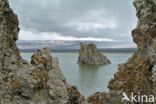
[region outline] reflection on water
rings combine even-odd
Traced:
[[[79,79],[80,83],[79,84],[82,88],[86,88],[91,89],[95,84],[96,86],[96,83],[98,79],[97,74],[98,76],[98,71],[100,66],[90,65],[79,65]]]
[[[80,63],[79,67],[81,70],[86,69],[90,70],[94,70],[97,69],[98,70],[101,65],[82,65],[84,64],[81,65]]]
[[[108,90],[107,86],[110,79],[113,78],[114,73],[117,72],[118,64],[120,64],[124,62],[130,57],[131,57],[132,53],[108,53],[104,55],[106,55],[108,59],[110,59],[112,64],[104,65],[78,65],[77,62],[78,57],[78,53],[52,53],[52,56],[58,57],[59,58],[60,68],[62,71],[67,80],[67,82],[73,85],[76,85],[81,93],[86,97],[87,97],[92,94],[98,91],[103,91],[108,92]],[[27,60],[30,61],[30,56],[31,58],[32,53],[21,53],[22,57]]]

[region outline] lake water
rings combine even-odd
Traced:
[[[87,97],[96,92],[103,91],[107,92],[109,91],[107,87],[108,83],[113,76],[116,71],[117,73],[118,68],[118,64],[120,64],[126,62],[127,59],[132,56],[133,53],[102,53],[107,56],[107,57],[111,62],[113,64],[105,65],[96,66],[94,65],[78,65],[77,63],[78,57],[78,53],[52,53],[53,58],[54,57],[58,57],[59,58],[60,68],[62,71],[64,75],[67,80],[67,82],[73,85],[76,85],[79,91],[86,97]],[[30,59],[33,53],[21,53],[21,56],[26,60],[30,62]]]

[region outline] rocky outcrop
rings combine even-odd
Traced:
[[[81,43],[80,45],[81,47],[79,53],[78,63],[81,64],[93,64],[97,65],[104,64],[110,64],[111,62],[105,57],[107,56],[105,56],[99,52],[96,46],[97,45],[92,44],[94,43],[87,44]]]
[[[107,103],[109,98],[109,94],[105,92],[101,92],[100,94],[100,92],[96,92],[96,93],[92,95],[89,97],[88,97],[87,101],[88,99],[88,103],[95,104],[106,104]]]
[[[78,92],[77,88],[67,83],[59,67],[58,59],[51,56],[50,50],[46,48],[37,50],[33,55],[31,60],[31,64],[21,58],[19,51],[19,49],[17,48],[15,43],[18,38],[19,27],[18,26],[18,21],[17,17],[13,12],[11,8],[9,7],[8,0],[0,0],[0,104],[79,104],[83,103],[84,99],[82,95]]]
[[[69,86],[67,90],[68,92],[68,98],[69,96],[68,103],[66,104],[88,104],[85,100],[83,96],[82,97],[79,91],[78,91],[76,86]]]
[[[132,31],[133,41],[137,44],[138,50],[131,58],[129,58],[127,62],[123,64],[119,65],[119,71],[115,74],[113,79],[109,82],[108,88],[110,89],[109,94],[109,99],[107,103],[110,104],[136,104],[134,103],[141,104],[147,104],[152,103],[146,102],[145,98],[144,100],[139,102],[137,98],[138,103],[134,101],[135,102],[123,101],[121,100],[123,96],[123,92],[124,92],[130,97],[132,92],[137,95],[147,95],[147,96],[156,94],[155,77],[155,72],[156,56],[156,1],[154,0],[134,0],[134,5],[136,8],[138,20],[138,23],[137,28]],[[100,103],[94,103],[97,104],[102,104]],[[103,95],[100,96],[103,97]]]

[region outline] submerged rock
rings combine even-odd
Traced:
[[[93,64],[97,65],[104,64],[110,64],[111,62],[105,57],[107,56],[105,56],[99,52],[96,46],[97,45],[92,44],[94,43],[87,44],[81,43],[80,45],[81,47],[79,53],[78,64]]]
[[[137,44],[138,50],[131,58],[129,58],[127,62],[123,64],[119,65],[119,71],[115,74],[113,79],[109,82],[108,88],[110,89],[109,93],[109,97],[107,103],[105,104],[155,104],[156,101],[150,103],[148,99],[147,103],[145,98],[143,101],[137,99],[136,100],[136,101],[130,102],[130,101],[122,100],[123,95],[123,91],[129,97],[131,101],[131,95],[133,93],[136,95],[147,95],[147,96],[151,95],[156,96],[156,70],[155,72],[156,66],[156,1],[154,0],[134,0],[134,4],[136,8],[138,20],[138,23],[137,28],[132,31],[133,41]],[[93,103],[96,104],[102,104],[100,103]],[[100,97],[103,97],[102,93]],[[100,99],[96,99],[97,101]]]
[[[13,12],[11,8],[9,7],[8,0],[0,0],[0,104],[80,104],[84,102],[85,101],[83,97],[79,92],[74,86],[68,84],[59,67],[58,59],[51,56],[51,51],[47,48],[40,49],[36,51],[33,55],[31,60],[31,64],[21,58],[19,50],[16,45],[15,43],[18,38],[19,27],[18,26],[18,21],[17,17]]]

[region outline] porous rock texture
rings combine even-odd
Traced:
[[[91,43],[89,44],[81,43],[80,46],[81,47],[79,51],[79,52],[78,64],[90,64],[97,65],[106,64],[110,64],[111,62],[105,57],[107,56],[105,56],[99,52],[95,44]]]
[[[107,103],[109,98],[109,94],[105,92],[96,92],[96,93],[92,95],[89,97],[88,97],[87,101],[88,99],[88,103],[95,104],[106,104]]]
[[[134,5],[136,8],[138,20],[137,28],[132,31],[133,40],[137,45],[138,51],[134,53],[134,55],[130,58],[129,58],[127,62],[123,64],[120,64],[119,67],[118,71],[114,76],[114,77],[109,83],[108,88],[110,89],[109,93],[109,97],[107,103],[104,104],[152,104],[152,103],[145,102],[141,102],[135,103],[137,102],[131,102],[121,101],[122,97],[122,93],[125,92],[130,98],[131,93],[134,92],[134,94],[139,95],[137,94],[144,95],[155,95],[156,97],[156,0],[134,0]],[[90,100],[93,98],[93,104],[103,104],[101,103],[94,103],[95,102],[95,98],[96,94],[94,94],[94,98],[93,96]],[[100,97],[103,97],[102,93]]]
[[[33,55],[31,60],[31,64],[21,58],[19,51],[15,43],[18,38],[19,27],[18,26],[18,20],[17,15],[13,13],[13,11],[9,6],[8,0],[0,0],[0,104],[82,104],[84,100],[83,96],[81,95],[75,86],[72,86],[67,83],[59,67],[58,59],[52,57],[49,49],[47,48],[40,49],[36,51]]]

